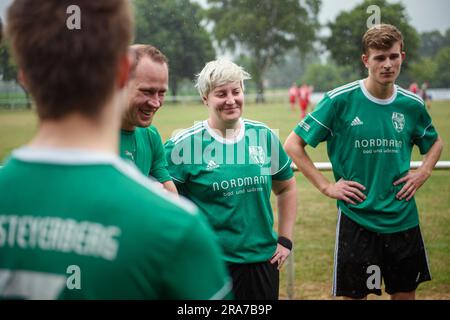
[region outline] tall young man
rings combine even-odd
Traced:
[[[415,95],[395,84],[405,57],[402,34],[395,26],[383,24],[370,29],[364,34],[362,61],[368,70],[368,78],[339,87],[328,92],[312,114],[308,115],[292,132],[285,143],[286,149],[304,175],[326,196],[336,199],[339,213],[336,238],[333,289],[333,295],[359,299],[364,298],[370,293],[381,294],[379,286],[367,285],[369,277],[378,266],[384,279],[385,287],[392,299],[414,299],[418,284],[431,279],[426,253],[419,226],[418,212],[413,196],[429,177],[441,153],[442,145],[422,100]],[[336,183],[329,182],[315,167],[305,150],[307,144],[316,147],[321,141],[326,141]],[[417,171],[410,171],[411,150],[416,144],[424,157],[422,166]]]
[[[172,181],[169,173],[167,169],[167,164],[161,137],[155,126],[151,125],[155,114],[163,104],[166,93],[168,89],[168,78],[169,76],[167,58],[157,49],[150,45],[138,45],[130,46],[131,53],[135,56],[135,60],[132,66],[132,75],[129,86],[129,96],[128,107],[123,117],[122,124],[120,146],[120,154],[122,158],[132,160],[145,176],[151,176],[161,183],[168,190],[177,194],[177,189]]]
[[[127,52],[132,32],[132,22],[128,0],[80,0],[74,1],[48,0],[43,2],[32,0],[14,0],[8,12],[8,33],[23,82],[34,99],[39,120],[38,131],[29,144],[15,151],[0,172],[0,298],[65,299],[203,299],[224,297],[230,290],[228,278],[211,230],[199,217],[195,208],[186,202],[172,199],[158,187],[118,157],[119,132],[129,73],[130,60]],[[81,30],[69,30],[66,25],[68,3],[79,7],[82,13]]]

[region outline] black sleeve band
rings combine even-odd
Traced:
[[[292,241],[285,237],[281,236],[279,236],[278,239],[278,243],[284,247],[290,250],[292,250],[293,245],[292,242]]]

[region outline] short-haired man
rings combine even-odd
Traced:
[[[132,74],[129,85],[129,99],[127,109],[123,117],[122,122],[120,145],[120,154],[122,158],[132,160],[144,175],[153,177],[162,184],[164,188],[177,194],[177,190],[173,182],[167,169],[167,164],[161,137],[156,127],[152,125],[153,118],[155,114],[163,104],[166,93],[168,89],[168,79],[169,75],[167,58],[156,48],[150,45],[135,44],[131,46],[130,50],[135,59],[132,68]]]
[[[76,0],[72,1],[50,0],[15,0],[9,9],[7,28],[13,50],[20,69],[22,80],[34,99],[39,120],[38,132],[28,145],[15,151],[0,172],[0,298],[63,299],[195,299],[222,298],[230,292],[230,286],[219,248],[210,229],[201,219],[192,205],[184,201],[175,199],[118,157],[118,138],[130,66],[128,47],[132,34],[132,22],[128,0]],[[82,13],[82,30],[69,30],[66,25],[68,3],[78,6]]]
[[[336,238],[333,290],[334,295],[357,299],[366,298],[369,293],[382,294],[379,286],[367,279],[378,269],[384,279],[386,292],[390,294],[392,299],[414,299],[418,284],[431,278],[419,225],[418,212],[413,196],[429,177],[442,152],[442,143],[433,126],[422,99],[395,84],[405,57],[402,34],[395,26],[383,24],[370,29],[364,34],[362,60],[370,75],[365,79],[351,83],[328,92],[312,114],[308,115],[292,132],[285,143],[286,149],[305,176],[326,196],[337,199],[339,213]],[[317,170],[305,151],[306,144],[316,147],[321,141],[327,141],[329,157],[332,163],[336,183],[330,182]],[[418,170],[410,171],[411,152],[414,144],[418,146],[424,161]]]

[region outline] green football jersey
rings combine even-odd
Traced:
[[[277,137],[272,130],[262,123],[241,119],[241,129],[235,140],[226,140],[210,128],[207,121],[199,123],[177,134],[165,144],[167,161],[169,165],[169,171],[181,194],[187,197],[197,205],[205,215],[215,231],[224,252],[225,261],[233,263],[248,263],[261,262],[270,259],[276,249],[277,237],[273,227],[274,220],[270,200],[272,180],[286,180],[292,177],[291,161],[284,151]]]
[[[393,186],[393,182],[406,175],[410,168],[412,146],[417,145],[422,155],[427,153],[437,138],[437,134],[421,98],[395,85],[393,96],[385,100],[376,99],[366,90],[363,79],[335,89],[327,93],[313,112],[297,125],[293,131],[314,148],[322,141],[327,141],[327,149],[336,181],[342,179],[356,181],[367,188],[363,193],[368,197],[361,203],[354,205],[339,200],[338,205],[348,217],[370,230],[382,233],[392,233],[402,231],[418,225],[418,213],[414,198],[409,201],[396,199],[396,195],[404,185]]]
[[[120,151],[120,156],[124,159],[131,160],[139,169],[144,175],[153,177],[158,181],[162,183],[171,180],[170,175],[167,169],[167,163],[165,157],[164,148],[161,137],[157,129],[152,124],[149,128],[142,128],[138,127],[133,131],[121,130]]]
[[[69,299],[219,299],[229,295],[231,287],[219,246],[214,240],[214,234],[193,205],[183,200],[179,201],[115,155],[86,151],[23,148],[15,151],[0,172],[0,298]]]

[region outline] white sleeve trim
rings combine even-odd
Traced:
[[[432,123],[430,123],[424,130],[424,134],[423,132],[422,136],[421,136],[416,139],[421,139],[425,136],[426,132],[428,129],[429,128],[431,127]]]
[[[319,121],[310,113],[309,115],[312,119],[325,128],[329,131],[330,131],[331,135],[334,136],[333,131],[329,128]]]
[[[174,177],[175,176],[171,176],[172,179],[175,180],[180,183],[185,183],[185,181],[183,181]]]
[[[272,176],[273,176],[279,173],[280,172],[289,164],[290,160],[289,157],[285,165],[282,166],[277,172],[272,174]]]

